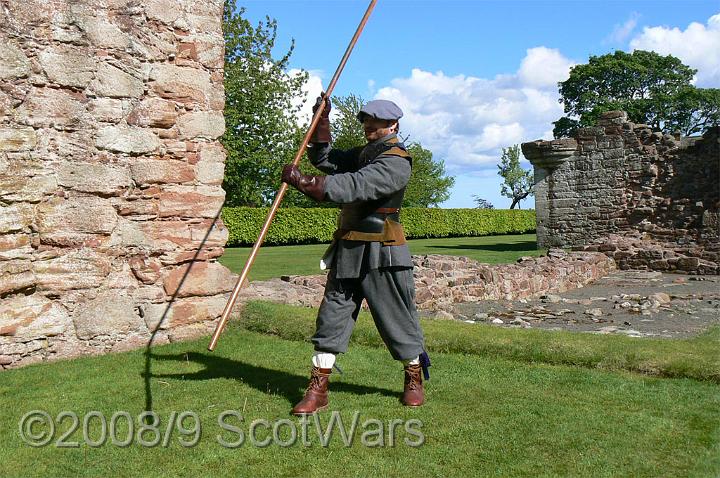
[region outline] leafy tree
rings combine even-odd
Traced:
[[[677,95],[664,103],[663,115],[666,119],[666,131],[680,131],[687,135],[701,134],[709,128],[720,124],[720,89],[716,88],[703,89],[692,87],[682,89]]]
[[[475,202],[477,206],[476,207],[480,209],[494,209],[494,207],[492,203],[491,202],[476,195],[472,195],[473,199]]]
[[[454,178],[446,176],[444,161],[433,161],[432,152],[424,148],[417,141],[407,144],[408,151],[413,159],[413,168],[411,177],[406,189],[403,203],[403,207],[427,207],[436,206],[449,198],[450,190],[454,184]],[[335,115],[332,116],[331,127],[333,138],[333,146],[340,149],[349,149],[367,144],[362,125],[357,119],[357,115],[365,101],[362,97],[351,94],[347,96],[334,97],[331,99]]]
[[[345,150],[366,144],[363,128],[356,116],[365,102],[362,97],[352,94],[347,96],[331,97],[332,107],[335,113],[332,118],[331,125],[331,129],[334,147]]]
[[[522,168],[519,163],[520,153],[520,145],[515,145],[508,148],[503,148],[502,152],[501,162],[498,166],[498,175],[504,178],[504,182],[501,188],[501,195],[512,199],[511,209],[518,205],[520,201],[533,194],[532,190],[534,181],[533,173]]]
[[[412,174],[406,189],[403,202],[403,207],[436,207],[449,198],[451,189],[455,182],[454,177],[446,176],[445,166],[443,160],[435,161],[431,151],[422,147],[419,143],[413,142],[408,145],[408,151],[413,160]]]
[[[651,51],[637,50],[631,53],[619,51],[601,56],[591,56],[588,63],[573,67],[567,80],[559,83],[560,100],[564,105],[565,116],[554,122],[554,137],[568,137],[578,127],[593,125],[602,113],[611,110],[623,110],[627,112],[630,120],[636,123],[644,123],[659,131],[672,132],[679,128],[685,134],[692,134],[718,122],[718,110],[720,106],[717,89],[706,90],[695,88],[691,83],[696,70],[685,65],[677,58],[670,55],[663,56]]]
[[[573,132],[582,126],[580,121],[564,116],[554,122],[553,134],[555,138],[567,138],[572,136]]]
[[[235,0],[225,0],[223,23],[225,46],[225,60],[224,83],[226,95],[225,112],[226,130],[221,140],[228,152],[223,187],[227,193],[226,206],[262,206],[270,203],[280,185],[280,172],[283,165],[291,161],[302,136],[297,117],[302,102],[296,99],[302,98],[301,87],[308,79],[306,71],[291,77],[287,72],[290,57],[294,49],[294,41],[286,53],[275,59],[273,55],[277,32],[277,22],[269,17],[255,26],[242,17],[244,9],[236,10]],[[286,202],[293,203],[293,198],[299,199],[298,195],[289,194]]]

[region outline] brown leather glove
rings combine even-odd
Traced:
[[[325,199],[325,193],[324,188],[325,176],[317,176],[303,175],[295,165],[288,164],[283,167],[282,176],[282,181],[294,187],[307,196],[319,202],[323,202]]]
[[[329,143],[331,140],[329,115],[331,108],[330,99],[326,97],[326,101],[318,123],[315,128],[309,142],[316,143]],[[316,103],[313,107],[313,114],[315,114],[325,96],[324,92],[317,98]]]

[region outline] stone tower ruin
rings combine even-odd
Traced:
[[[630,123],[625,112],[614,111],[602,114],[597,126],[578,129],[574,138],[524,143],[522,147],[523,155],[534,165],[538,243],[540,247],[571,247],[605,252],[616,260],[621,267],[712,274],[720,274],[720,148],[719,127],[713,127],[700,137],[683,137],[655,132],[647,125]]]
[[[127,349],[171,340],[205,333],[220,314],[234,281],[230,272],[215,260],[222,255],[228,234],[219,217],[225,194],[222,187],[225,153],[218,140],[224,131],[222,1],[216,0],[1,0],[0,5],[0,299],[0,366],[8,367],[61,357]]]

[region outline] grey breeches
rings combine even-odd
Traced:
[[[372,270],[363,273],[360,278],[350,279],[336,279],[334,267],[329,273],[322,303],[316,320],[316,331],[312,339],[316,351],[339,353],[345,353],[363,300],[366,299],[376,327],[394,359],[399,360],[413,359],[424,351],[424,339],[415,305],[415,294],[412,268],[391,267]]]

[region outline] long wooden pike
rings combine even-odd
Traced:
[[[229,318],[230,313],[238,297],[241,288],[246,279],[273,220],[287,190],[288,184],[283,182],[275,198],[258,238],[255,243],[219,321],[208,347],[208,351],[213,351],[224,328]],[[349,57],[378,0],[371,1],[334,74],[317,109],[309,128],[291,164],[298,166],[308,143],[319,121],[326,102],[330,96]]]

